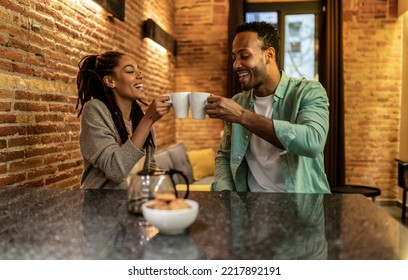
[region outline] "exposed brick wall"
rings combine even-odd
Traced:
[[[399,140],[399,123],[401,111],[402,51],[402,19],[397,17],[397,0],[343,0],[343,24],[345,99],[345,131],[346,165],[346,181],[350,183],[365,184],[382,188],[382,198],[397,198],[396,165],[394,158],[398,156]]]
[[[77,63],[85,55],[113,49],[130,54],[138,60],[144,74],[144,85],[149,99],[174,90],[174,79],[175,58],[159,50],[142,39],[142,22],[148,17],[152,17],[166,30],[173,33],[174,21],[174,1],[145,1],[126,1],[125,22],[109,18],[107,13],[98,7],[93,7],[91,1],[49,0],[40,1],[30,0],[2,0],[0,6],[0,186],[7,185],[78,187],[80,175],[82,171],[82,159],[78,144],[79,122],[75,108],[76,102],[76,85]],[[156,124],[159,148],[175,142],[175,122],[171,116],[167,116]]]

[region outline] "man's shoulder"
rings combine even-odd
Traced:
[[[288,83],[290,87],[299,87],[306,88],[310,87],[315,88],[320,88],[324,90],[323,86],[322,85],[319,81],[308,79],[304,77],[302,78],[294,77],[290,77]]]
[[[327,96],[327,93],[325,89],[319,81],[306,79],[307,78],[297,78],[291,77],[290,79],[289,77],[288,85],[286,90],[287,94],[285,94],[286,96],[291,95],[291,96],[295,95],[296,96],[300,95],[305,96]]]

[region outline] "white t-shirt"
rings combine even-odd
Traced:
[[[249,167],[248,182],[249,189],[253,192],[287,192],[282,171],[280,155],[283,150],[276,147],[253,133],[252,132],[250,140],[249,148],[246,154],[246,159]],[[254,109],[256,113],[264,116],[268,118],[272,118],[273,108],[273,95],[263,97],[255,97]]]

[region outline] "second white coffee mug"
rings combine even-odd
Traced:
[[[202,120],[206,118],[205,108],[204,108],[207,103],[207,99],[210,95],[210,93],[204,92],[191,92],[189,95],[189,100],[192,113],[193,119]]]

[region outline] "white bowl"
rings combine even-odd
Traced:
[[[186,209],[174,210],[160,210],[146,207],[154,201],[148,201],[142,205],[142,211],[143,215],[147,222],[154,226],[158,228],[161,234],[171,235],[175,235],[183,233],[195,220],[197,217],[199,209],[199,205],[195,200],[185,199],[186,203],[188,203],[191,207]]]

